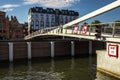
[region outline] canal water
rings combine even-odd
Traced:
[[[75,58],[67,57],[59,57],[61,58],[51,59],[46,59],[48,58],[43,59],[37,58],[38,59],[33,59],[30,61],[24,60],[20,60],[13,63],[9,63],[3,62],[0,63],[0,80],[119,80],[117,79],[102,73],[96,71],[96,57],[79,57]]]

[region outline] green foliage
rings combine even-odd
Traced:
[[[120,22],[120,20],[116,20],[115,22]]]
[[[93,21],[95,22],[91,22],[91,24],[97,24],[102,23],[98,20]]]

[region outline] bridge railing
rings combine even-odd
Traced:
[[[105,36],[106,34],[106,37],[120,37],[120,22],[111,22],[107,23],[103,23],[99,24],[89,25],[93,28],[91,28],[91,32],[95,32],[96,26],[100,26],[101,28],[101,32],[102,36]]]
[[[28,38],[36,36],[40,34],[44,34],[48,32],[57,28],[56,26],[54,27],[49,27],[38,30],[26,36],[25,39],[29,39]]]
[[[85,34],[80,33],[82,32],[82,26],[81,28],[82,25],[79,26],[77,34],[74,34],[74,26],[70,26],[66,28],[62,29],[62,32],[58,30],[60,28],[56,28],[53,32],[50,33],[55,34],[64,34],[77,35],[91,36],[95,36],[96,32],[96,26],[99,26],[101,29],[101,36],[108,37],[120,37],[120,22],[110,22],[106,23],[94,24],[89,24],[88,27],[87,33]]]
[[[57,35],[55,34],[59,35],[57,34],[62,35],[66,35],[64,34],[69,35],[76,35],[91,36],[95,36],[96,32],[96,26],[99,26],[101,29],[101,36],[106,37],[115,37],[113,38],[118,37],[116,38],[120,37],[120,22],[110,22],[108,23],[93,24],[89,24],[88,27],[86,34],[82,34],[81,31],[82,33],[82,26],[81,28],[82,25],[79,26],[77,34],[74,34],[74,26],[72,26],[65,28],[59,27],[61,26],[50,27],[42,29],[39,30],[34,32],[27,36],[26,35],[26,39],[31,38],[29,37],[33,37],[44,34],[48,35],[46,34],[50,34],[55,35],[53,34]]]

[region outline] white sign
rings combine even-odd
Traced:
[[[108,54],[109,56],[118,57],[118,45],[110,44],[108,46]]]

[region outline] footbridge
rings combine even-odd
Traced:
[[[37,37],[49,37],[56,36],[71,37],[83,39],[98,40],[112,42],[120,42],[120,22],[111,22],[109,23],[96,24],[92,25],[87,25],[87,30],[85,31],[83,31],[83,27],[79,26],[77,26],[78,28],[79,29],[75,30],[75,26],[73,27],[74,26],[67,28],[62,28],[64,29],[59,28],[59,25],[57,28],[55,27],[42,29],[32,33],[32,34],[29,35],[25,37],[26,41],[27,39],[31,39]],[[101,36],[97,38],[95,35],[97,34],[96,30],[96,26],[100,26],[101,27],[100,34],[101,32]]]
[[[72,37],[86,39],[94,40],[98,40],[112,42],[120,42],[120,23],[118,22],[112,22],[97,24],[91,25],[93,24],[83,25],[77,26],[78,23],[79,25],[79,23],[91,18],[99,15],[114,9],[120,7],[120,0],[117,0],[103,7],[88,14],[75,20],[68,23],[64,25],[60,26],[45,28],[32,33],[32,34],[29,35],[25,37],[25,40],[31,39],[36,37],[55,36],[61,36]],[[99,26],[100,28],[100,32],[98,32],[96,31],[96,27]],[[98,34],[101,33],[99,34],[101,35],[96,37],[97,33]]]

